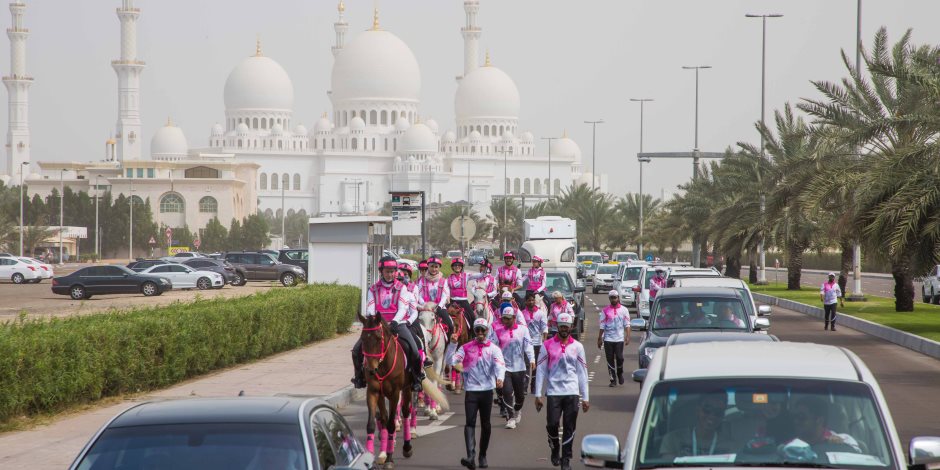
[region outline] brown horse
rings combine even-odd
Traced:
[[[472,339],[471,332],[472,325],[468,324],[464,313],[464,309],[457,303],[451,303],[447,309],[447,314],[451,317],[455,330],[451,335],[451,344],[446,355],[448,363],[450,358],[456,350]],[[461,378],[457,371],[450,367],[450,372],[451,383],[446,386],[447,389],[459,394],[461,389]]]
[[[374,454],[375,427],[380,426],[380,450],[375,462],[389,470],[394,468],[393,455],[395,446],[396,414],[400,406],[402,416],[404,440],[403,455],[407,458],[411,457],[413,451],[411,441],[410,414],[414,412],[412,404],[412,376],[407,367],[407,357],[402,345],[379,314],[366,318],[359,317],[363,325],[361,336],[365,375],[367,379],[367,403],[368,411],[366,449]],[[425,393],[431,395],[447,409],[447,399],[426,379],[422,384]]]

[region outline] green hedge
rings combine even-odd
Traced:
[[[197,300],[191,303],[176,303],[166,306],[45,320],[20,320],[0,325],[0,423],[19,416],[57,411],[70,406],[124,393],[134,393],[168,386],[201,374],[299,347],[347,331],[356,317],[360,302],[360,290],[353,287],[330,285],[314,285],[295,288],[276,288],[249,296],[230,299]]]

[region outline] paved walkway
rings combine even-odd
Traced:
[[[358,337],[357,333],[343,336],[245,365],[238,366],[120,403],[65,417],[30,430],[0,434],[0,469],[57,470],[68,467],[94,433],[113,416],[137,403],[158,398],[235,396],[241,391],[250,396],[268,396],[278,394],[325,395],[335,392],[349,384],[350,370],[350,350]]]

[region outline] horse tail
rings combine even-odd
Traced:
[[[431,378],[427,378],[422,381],[422,387],[423,391],[442,407],[443,410],[449,410],[449,403],[446,397],[434,383],[432,383]],[[440,382],[441,380],[433,370],[428,368],[427,373],[429,377],[431,377]]]
[[[450,383],[452,382],[439,376],[433,366],[425,369],[426,374],[428,379],[439,384],[446,385],[452,384]],[[422,382],[422,386],[424,385]]]

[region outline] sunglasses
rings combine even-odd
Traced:
[[[705,414],[713,416],[723,416],[725,413],[725,408],[708,406],[704,406],[699,410]]]

